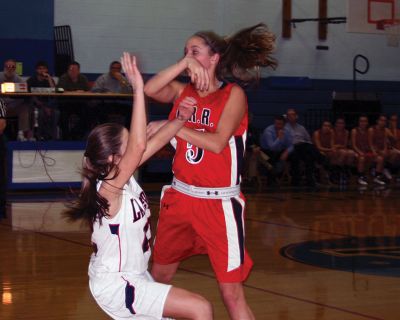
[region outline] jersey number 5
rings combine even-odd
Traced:
[[[191,164],[196,164],[200,163],[204,155],[204,150],[193,145],[189,143],[187,143],[186,160]],[[195,129],[198,131],[204,131],[204,129]]]

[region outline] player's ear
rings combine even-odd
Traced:
[[[220,55],[217,53],[213,53],[215,54],[211,55],[210,60],[212,64],[217,65],[220,59]]]

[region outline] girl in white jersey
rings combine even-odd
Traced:
[[[103,124],[93,129],[88,138],[82,169],[83,182],[79,198],[65,214],[72,220],[83,219],[88,221],[92,228],[92,241],[94,249],[89,266],[89,285],[92,295],[103,310],[114,319],[160,319],[164,317],[180,317],[192,319],[212,319],[211,305],[202,297],[185,290],[154,282],[147,270],[150,253],[149,241],[151,236],[149,222],[150,212],[146,196],[132,175],[139,166],[170,140],[191,116],[194,110],[186,106],[181,106],[177,117],[164,126],[161,132],[146,142],[146,120],[142,77],[137,69],[135,57],[131,57],[128,53],[124,53],[121,61],[127,77],[130,82],[136,89],[131,121],[130,132],[118,124]]]

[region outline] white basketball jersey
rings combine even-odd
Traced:
[[[132,176],[129,181],[124,187],[123,196],[120,210],[114,217],[109,219],[104,217],[101,220],[101,224],[98,220],[93,224],[92,242],[94,249],[89,266],[89,276],[101,276],[101,274],[119,273],[142,274],[146,272],[148,267],[148,262],[151,252],[149,242],[151,237],[150,222],[150,212],[147,198],[145,194]],[[97,188],[99,188],[101,183],[100,181]]]

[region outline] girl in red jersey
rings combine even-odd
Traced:
[[[388,161],[389,161],[391,168],[394,173],[397,173],[399,169],[400,165],[400,130],[398,127],[398,115],[393,113],[390,117],[389,126],[386,130],[387,132],[388,141],[390,153]]]
[[[323,155],[329,158],[330,162],[334,162],[337,157],[336,153],[336,149],[334,146],[334,134],[333,132],[331,123],[328,121],[323,121],[321,128],[315,131],[313,135],[313,141],[317,148],[320,152]]]
[[[133,176],[134,171],[173,137],[193,113],[193,108],[180,105],[177,117],[164,126],[150,141],[146,140],[146,117],[142,77],[136,65],[136,59],[125,52],[121,62],[131,85],[135,85],[134,105],[132,105],[130,132],[120,124],[108,123],[97,126],[89,134],[83,162],[82,174],[83,178],[81,191],[78,198],[65,213],[70,220],[85,219],[92,228],[92,241],[94,252],[91,257],[89,267],[89,284],[90,290],[97,303],[112,319],[160,319],[164,316],[194,319],[212,319],[212,305],[200,296],[165,284],[154,282],[147,270],[151,251],[149,244],[150,234],[149,220],[150,214],[147,198]]]
[[[321,154],[329,160],[331,174],[330,175],[330,180],[334,182],[334,183],[338,183],[340,179],[341,171],[340,165],[337,160],[338,160],[338,156],[337,151],[334,145],[334,135],[330,121],[323,121],[321,128],[317,130],[313,133],[313,142]]]
[[[336,119],[335,124],[333,131],[334,135],[334,146],[336,150],[337,154],[337,161],[338,165],[343,166],[346,180],[350,178],[351,174],[351,168],[354,164],[355,159],[356,155],[354,151],[349,148],[349,132],[346,128],[345,118],[340,117]]]
[[[351,138],[353,150],[356,152],[357,165],[357,169],[359,174],[358,183],[361,185],[368,185],[365,173],[367,165],[372,162],[376,163],[376,175],[374,179],[374,183],[381,185],[385,185],[385,183],[382,179],[382,174],[384,167],[384,158],[379,154],[371,149],[370,136],[368,129],[368,117],[364,115],[359,117],[359,122],[358,127],[352,129],[351,134]]]
[[[174,106],[170,114],[170,119],[174,117],[178,104],[195,107],[195,114],[178,133],[174,142],[176,150],[173,166],[174,177],[171,187],[166,188],[161,200],[161,208],[154,251],[154,260],[152,274],[157,281],[169,283],[175,273],[181,261],[195,254],[208,254],[218,281],[223,300],[232,319],[255,319],[244,297],[242,282],[247,278],[253,263],[245,249],[244,210],[246,201],[240,191],[240,176],[243,160],[247,127],[247,101],[243,90],[237,84],[224,82],[227,76],[235,81],[248,83],[257,78],[259,67],[276,67],[276,61],[270,55],[274,48],[275,38],[263,23],[240,31],[231,37],[223,38],[212,32],[197,32],[186,42],[184,58],[164,70],[148,81],[145,87],[146,94],[160,102],[174,102]],[[186,84],[176,81],[175,78],[186,71],[192,83]],[[159,122],[149,126],[149,136],[153,133],[166,122]]]
[[[377,120],[375,126],[369,128],[369,141],[372,151],[377,155],[381,156],[383,159],[385,167],[383,170],[383,175],[388,181],[392,180],[392,176],[389,167],[390,169],[394,168],[395,163],[398,158],[398,154],[395,149],[392,148],[390,142],[390,132],[387,128],[387,119],[386,115],[380,115]]]

